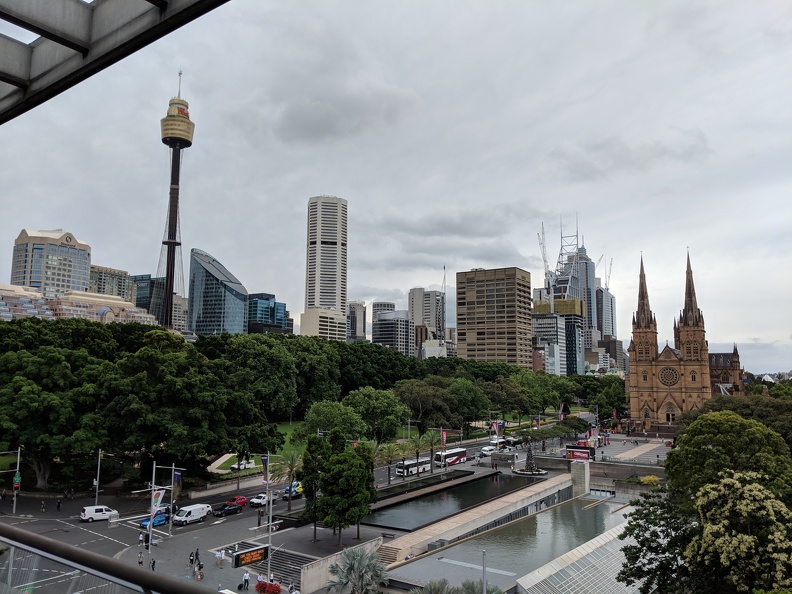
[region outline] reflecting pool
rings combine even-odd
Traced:
[[[411,531],[503,495],[526,487],[540,480],[535,477],[523,477],[499,474],[456,486],[409,501],[379,510],[365,517],[362,523],[389,528]]]
[[[577,499],[472,538],[459,544],[434,552],[423,555],[417,560],[389,572],[395,578],[418,584],[424,584],[428,581],[446,578],[452,586],[459,586],[465,580],[481,580],[483,573],[483,556],[482,551],[486,551],[486,571],[488,584],[497,586],[504,590],[515,585],[516,580],[621,523],[625,521],[624,515],[631,510],[622,503],[595,502],[589,499]]]

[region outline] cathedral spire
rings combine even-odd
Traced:
[[[703,325],[703,316],[697,305],[697,302],[690,259],[688,251],[687,258],[686,285],[685,292],[685,303],[684,308],[680,315],[679,323],[686,326]]]
[[[641,255],[640,267],[638,305],[637,311],[633,319],[633,326],[636,328],[656,328],[654,317],[650,307],[646,283],[643,260]]]

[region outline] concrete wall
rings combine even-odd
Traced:
[[[342,552],[337,553],[337,554],[322,558],[314,562],[307,564],[302,567],[300,584],[302,592],[317,592],[325,589],[328,581],[332,578],[329,570],[330,566],[341,558]],[[352,548],[363,548],[375,551],[381,546],[383,541],[382,536]]]
[[[635,475],[641,476],[648,475],[655,475],[662,479],[665,477],[663,466],[658,466],[616,463],[589,462],[591,477],[604,478],[614,480],[625,479]],[[537,467],[548,470],[557,470],[565,472],[571,472],[571,468],[570,461],[559,457],[540,457],[536,456]]]

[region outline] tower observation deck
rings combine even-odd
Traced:
[[[158,276],[165,276],[164,291],[159,322],[167,328],[172,328],[174,288],[183,292],[183,277],[181,267],[181,248],[179,218],[179,187],[181,156],[181,149],[189,148],[192,144],[195,125],[190,119],[188,102],[180,97],[180,87],[179,95],[170,100],[166,116],[161,119],[162,142],[171,148],[171,171],[169,195],[169,202],[165,233],[158,271]],[[179,282],[177,287],[176,278],[177,272]]]

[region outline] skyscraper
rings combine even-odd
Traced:
[[[372,343],[386,346],[407,356],[415,356],[415,325],[409,317],[408,311],[402,310],[400,311],[393,311],[381,312],[372,324]]]
[[[475,269],[468,272],[458,272],[456,276],[457,289],[457,349],[459,357],[481,361],[508,363],[530,369],[532,365],[532,309],[530,273],[518,267],[495,269]]]
[[[31,287],[42,293],[43,299],[50,299],[62,296],[67,291],[88,291],[90,282],[91,249],[89,245],[76,239],[73,234],[60,229],[36,231],[23,229],[15,241],[11,272],[11,284]]]
[[[134,303],[136,300],[135,290],[136,286],[128,272],[107,267],[92,264],[90,267],[90,292],[105,295],[112,295],[121,297],[126,301]]]
[[[306,285],[305,309],[320,308],[335,310],[346,315],[347,303],[347,200],[326,195],[310,198],[308,205],[307,234]]]
[[[348,301],[347,328],[347,340],[354,341],[366,340],[366,307],[364,301]]]
[[[416,326],[426,326],[429,333],[429,338],[440,338],[443,333],[445,325],[445,295],[442,291],[430,290],[420,287],[410,289],[408,297],[408,309],[410,318]]]
[[[197,249],[191,249],[188,315],[188,330],[200,335],[219,334],[225,332],[236,334],[247,332],[248,308],[247,304],[248,292],[238,279],[213,257],[207,253]]]
[[[332,340],[346,340],[347,330],[347,200],[329,196],[319,196],[308,199],[305,310],[301,318],[301,335],[319,336]]]

